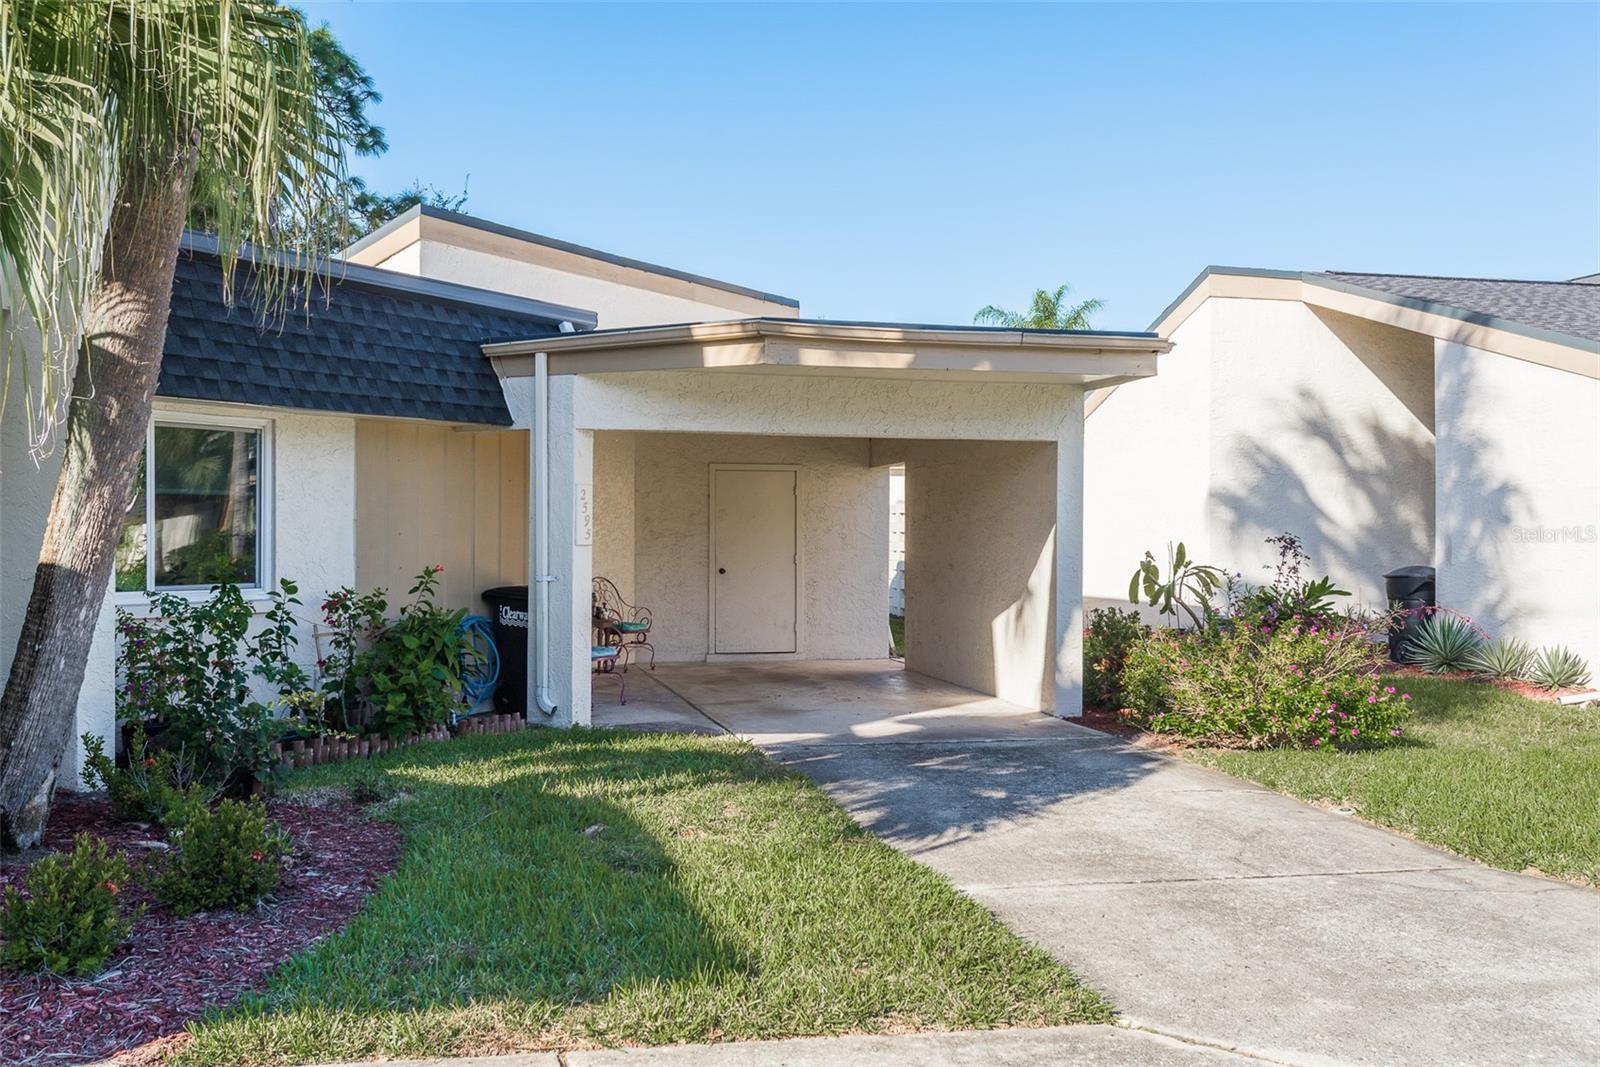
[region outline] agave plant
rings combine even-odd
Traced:
[[[1481,633],[1469,622],[1460,616],[1441,611],[1423,618],[1413,633],[1405,652],[1406,661],[1432,674],[1469,670],[1483,639]]]
[[[1534,650],[1530,645],[1512,638],[1500,638],[1482,644],[1471,652],[1467,668],[1475,674],[1498,681],[1514,680],[1526,678],[1534,656]]]
[[[1587,662],[1578,654],[1565,646],[1547,646],[1539,651],[1532,661],[1527,677],[1543,688],[1550,690],[1577,688],[1589,683],[1591,675]]]

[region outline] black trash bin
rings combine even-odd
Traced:
[[[1385,574],[1387,596],[1391,610],[1405,611],[1390,628],[1388,640],[1391,661],[1404,662],[1405,647],[1410,643],[1427,612],[1436,605],[1435,568],[1431,566],[1416,565],[1397,568]]]
[[[484,591],[482,597],[490,607],[492,628],[499,659],[500,671],[499,682],[493,697],[494,706],[498,712],[526,716],[527,672],[529,639],[528,586],[495,587]]]

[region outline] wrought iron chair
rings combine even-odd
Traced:
[[[598,575],[593,580],[593,612],[596,630],[602,637],[598,643],[618,648],[622,651],[622,669],[626,671],[628,664],[636,650],[648,649],[650,653],[649,668],[653,670],[655,665],[655,648],[649,640],[654,617],[649,609],[630,604],[623,599],[613,581]]]
[[[610,675],[619,682],[619,700],[622,705],[626,706],[625,654],[623,649],[617,645],[597,644],[591,647],[592,673],[596,675]],[[618,669],[619,659],[625,662],[622,670]]]

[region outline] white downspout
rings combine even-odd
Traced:
[[[534,572],[532,576],[535,599],[534,697],[537,709],[547,717],[555,716],[558,707],[550,700],[547,686],[549,674],[549,586],[556,578],[549,573],[549,449],[548,354],[542,351],[535,353],[535,389],[532,433],[534,441]]]

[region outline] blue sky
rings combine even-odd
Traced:
[[[1107,303],[1095,326],[1142,329],[1205,264],[1557,279],[1600,270],[1600,5],[1521,5],[585,6],[347,2],[303,4],[366,65],[386,97],[374,114],[389,133],[390,152],[355,169],[380,189],[395,190],[414,177],[454,190],[469,174],[472,215],[796,297],[810,316],[964,323],[986,302],[1021,306],[1033,288],[1065,282]]]

